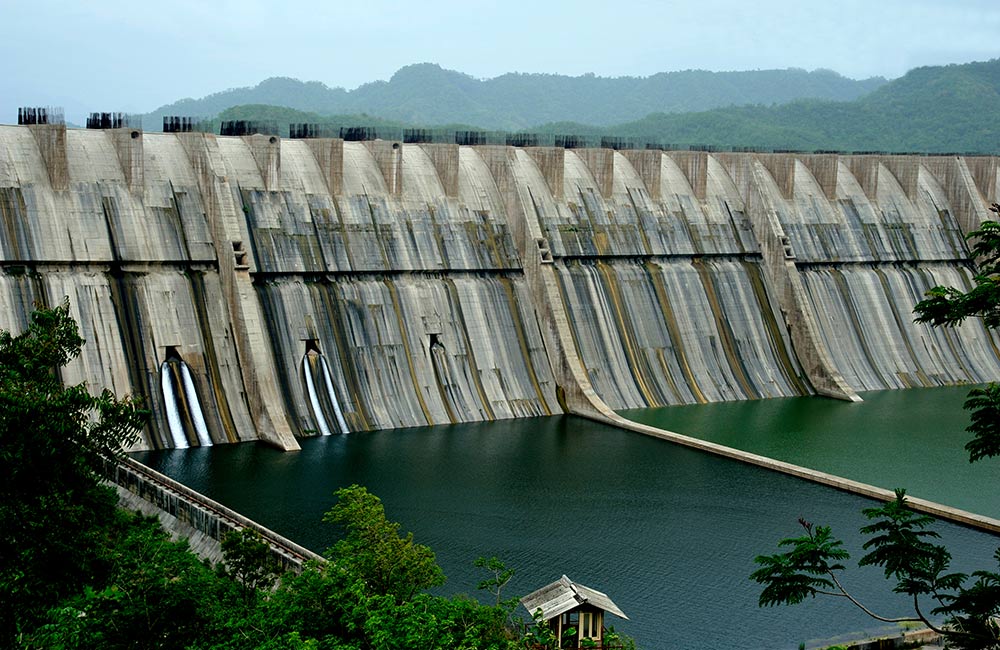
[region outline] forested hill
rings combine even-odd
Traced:
[[[599,129],[577,124],[548,124],[542,130],[563,132],[602,133],[671,143],[799,149],[863,150],[1000,153],[1000,58],[991,61],[957,65],[917,68],[866,96],[851,102],[796,101],[780,106],[743,106],[680,115],[660,113],[607,129]]]
[[[515,130],[549,122],[572,121],[603,127],[639,119],[655,112],[678,113],[749,104],[779,104],[802,98],[848,101],[866,94],[887,83],[881,76],[856,82],[829,70],[804,71],[800,69],[718,72],[695,70],[659,73],[648,77],[608,77],[510,73],[483,81],[430,63],[405,66],[388,81],[371,82],[351,91],[288,78],[270,78],[251,88],[230,89],[199,99],[185,99],[166,105],[143,117],[146,129],[159,129],[164,115],[213,116],[232,106],[250,104],[281,106],[324,115],[363,113],[384,119],[427,125],[455,123],[475,124],[483,128]]]
[[[318,83],[306,84],[291,80],[270,80],[255,88],[259,104],[230,106],[226,98],[237,90],[209,97],[219,107],[201,111],[184,104],[172,105],[169,114],[217,115],[223,119],[272,120],[283,130],[291,122],[328,122],[362,126],[439,127],[462,130],[501,128],[553,134],[577,134],[587,136],[618,136],[638,141],[671,144],[811,150],[922,152],[976,152],[1000,154],[1000,58],[985,62],[918,68],[852,101],[801,99],[782,104],[733,106],[698,112],[672,113],[659,110],[636,120],[607,124],[597,120],[570,120],[564,117],[535,125],[496,127],[486,116],[456,110],[464,94],[434,96],[414,86],[406,117],[383,117],[369,109],[298,109],[271,105],[292,96],[279,91],[282,87],[310,89],[307,94],[315,99],[330,91]],[[407,94],[396,84],[395,80],[380,86],[384,97],[396,92],[401,103]],[[540,82],[544,75],[509,75],[500,78],[530,77],[533,82]],[[442,118],[421,118],[440,109]],[[448,110],[455,113],[453,120],[442,117]],[[626,98],[613,96],[609,99],[626,103]],[[833,74],[800,72],[802,76]],[[550,76],[568,83],[572,78]],[[484,84],[460,75],[472,84]],[[518,99],[530,105],[528,95]],[[599,83],[618,81],[594,78]],[[160,123],[152,122],[149,127],[156,130]],[[588,102],[597,105],[597,96]],[[417,99],[425,104],[418,109]]]

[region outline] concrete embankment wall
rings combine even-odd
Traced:
[[[149,134],[131,130],[73,130],[48,125],[0,128],[0,329],[23,329],[33,301],[54,304],[67,295],[88,344],[64,379],[142,396],[155,414],[139,448],[157,448],[260,439],[290,450],[305,435],[575,412],[607,417],[610,409],[814,393],[852,399],[858,391],[1000,378],[1000,360],[992,337],[973,322],[954,332],[912,325],[911,307],[934,283],[965,285],[969,278],[963,233],[984,219],[998,185],[996,158],[733,154],[412,144],[385,141],[287,140],[271,136],[219,137],[197,133]]]
[[[299,571],[307,560],[323,561],[321,556],[293,542],[171,479],[129,458],[125,458],[113,467],[109,467],[109,482],[118,490],[120,507],[141,512],[148,516],[157,516],[164,528],[174,537],[187,539],[193,552],[214,563],[222,561],[221,541],[230,530],[253,529],[270,545],[272,558],[284,570]]]

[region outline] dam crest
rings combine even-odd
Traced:
[[[58,124],[0,126],[0,330],[23,331],[34,303],[55,304],[67,296],[87,346],[63,372],[64,381],[141,397],[154,414],[137,450],[258,440],[295,450],[299,436],[570,413],[605,419],[616,409],[813,394],[856,400],[858,391],[1000,380],[1000,357],[995,338],[976,321],[951,330],[913,324],[911,309],[933,285],[972,286],[964,234],[979,226],[1000,194],[996,157],[727,153],[456,144],[143,132],[134,128],[70,129]]]

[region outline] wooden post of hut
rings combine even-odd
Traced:
[[[532,616],[539,611],[541,620],[549,623],[557,638],[557,648],[580,648],[585,638],[596,644],[588,647],[604,648],[604,616],[606,612],[627,620],[629,619],[606,594],[574,582],[564,575],[558,580],[524,597],[519,600]]]

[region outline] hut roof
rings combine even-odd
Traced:
[[[548,620],[573,609],[583,604],[589,604],[628,620],[627,616],[621,611],[607,595],[603,593],[572,581],[564,574],[560,579],[525,596],[520,601],[530,614],[534,615],[535,611],[542,609],[542,620]]]

